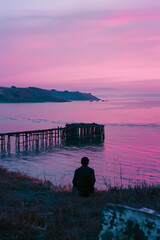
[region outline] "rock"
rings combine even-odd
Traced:
[[[114,204],[107,204],[106,208],[103,211],[103,216],[102,229],[99,235],[99,240],[135,240],[133,239],[142,240],[155,240],[160,239],[160,214],[152,210],[144,208],[142,209],[137,209],[125,206]]]

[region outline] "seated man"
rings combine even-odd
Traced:
[[[78,192],[80,196],[89,196],[93,191],[94,193],[94,184],[96,180],[95,178],[95,174],[93,169],[89,167],[88,168],[89,160],[87,157],[83,157],[81,160],[81,162],[82,166],[79,168],[75,170],[74,177],[72,183],[73,181],[73,186]]]

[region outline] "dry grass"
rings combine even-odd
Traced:
[[[96,239],[101,229],[101,211],[107,202],[116,203],[137,207],[148,207],[160,211],[160,189],[157,187],[149,186],[144,182],[139,182],[139,184],[135,186],[129,186],[129,189],[123,189],[119,187],[111,187],[111,185],[107,191],[96,191],[90,198],[84,198],[74,195],[71,190],[71,185],[65,186],[54,186],[50,181],[44,182],[34,178],[29,177],[19,172],[11,172],[3,168],[0,168],[0,239],[3,240],[9,239],[10,240],[35,240],[92,240]]]

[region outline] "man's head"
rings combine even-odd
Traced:
[[[82,167],[83,166],[87,166],[89,163],[89,159],[87,157],[83,157],[81,160]]]

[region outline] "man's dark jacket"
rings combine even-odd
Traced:
[[[93,169],[87,166],[81,166],[81,167],[75,170],[75,172],[74,177],[72,183],[73,181],[73,186],[77,188],[79,193],[83,195],[84,192],[88,192],[89,193],[93,191],[94,191],[94,184],[96,180],[95,178],[95,174]]]

